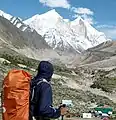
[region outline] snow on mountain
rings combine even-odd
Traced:
[[[75,51],[74,50],[79,53],[83,52],[82,51],[87,49],[98,45],[103,42],[107,41],[107,39],[104,33],[98,31],[80,17],[79,17],[75,20],[74,21],[70,21],[66,19],[63,19],[55,10],[51,10],[44,14],[38,15],[36,15],[31,18],[30,18],[23,22],[28,25],[32,28],[36,30],[39,34],[43,36],[48,44],[54,49],[56,49],[64,51],[68,50],[68,52],[73,51],[71,50]]]
[[[14,17],[2,11],[0,11],[0,16],[2,16],[7,19],[14,25],[21,29],[23,31],[24,31],[28,30],[32,32],[36,29],[37,33],[44,37],[46,41],[52,48],[62,52],[73,53],[81,53],[82,51],[87,49],[98,45],[105,41],[109,41],[108,40],[104,34],[104,33],[98,31],[80,17],[79,17],[73,21],[71,21],[67,19],[63,19],[55,10],[52,10],[40,15],[38,14],[24,21],[22,21],[22,19],[18,17]]]
[[[64,19],[65,22],[70,22],[70,20],[68,19]]]
[[[87,22],[85,21],[79,16],[77,19],[71,22],[71,28],[75,34],[79,36],[80,37],[81,37],[80,39],[82,44],[83,44],[84,49],[87,49],[98,45],[108,40],[105,35],[104,33],[98,31]]]
[[[11,15],[6,13],[1,10],[0,11],[0,16],[1,16],[9,20],[13,17]]]
[[[0,16],[4,17],[5,18],[10,21],[10,22],[18,28],[19,28],[23,31],[25,31],[28,27],[29,29],[29,26],[25,25],[22,20],[21,18],[12,16],[12,15],[6,13],[0,10]],[[31,29],[30,27],[31,30],[32,31],[34,30]]]
[[[54,28],[58,20],[58,19],[63,18],[54,10],[50,10],[52,11],[48,11],[47,13],[40,15],[38,14],[29,19],[23,22],[25,23],[31,27],[32,28],[36,30],[39,34],[44,35],[46,31],[48,31],[50,28]]]

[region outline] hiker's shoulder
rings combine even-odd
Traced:
[[[43,79],[41,82],[42,88],[46,88],[44,89],[48,88],[51,88],[51,86],[49,82],[47,80]]]

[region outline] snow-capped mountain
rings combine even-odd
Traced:
[[[66,19],[63,19],[55,10],[51,10],[44,14],[38,15],[36,15],[31,18],[30,18],[23,22],[28,25],[32,28],[36,30],[39,34],[43,36],[48,44],[54,49],[63,50],[61,51],[66,51],[70,52],[75,51],[79,53],[83,52],[82,51],[95,46],[99,45],[99,44],[108,40],[105,35],[104,33],[98,31],[80,17],[79,17],[75,20],[74,21],[70,21]]]
[[[18,17],[15,17],[0,10],[0,16],[4,17],[5,18],[10,21],[10,22],[18,28],[20,28],[20,30],[25,31],[25,30],[29,30],[33,32],[33,29],[29,27],[29,26],[24,24],[22,19]]]
[[[58,19],[63,18],[56,12],[54,11],[56,10],[50,10],[52,11],[48,11],[47,13],[40,15],[38,14],[29,19],[23,22],[26,23],[28,26],[28,23],[30,27],[36,30],[39,34],[44,35],[46,31],[47,31],[51,28],[54,28],[56,23],[58,22]]]
[[[7,19],[14,25],[19,28],[23,31],[28,31],[32,32],[35,30],[36,30],[38,34],[45,38],[46,41],[51,47],[59,52],[64,53],[62,52],[69,53],[80,53],[85,50],[87,49],[98,45],[105,41],[109,41],[108,40],[104,34],[104,33],[98,31],[80,17],[79,17],[73,21],[71,21],[67,19],[63,19],[55,10],[52,10],[40,15],[38,14],[24,21],[22,21],[22,19],[18,17],[14,17],[1,11],[0,12],[0,16],[2,16]]]
[[[9,20],[13,17],[11,15],[6,13],[1,10],[0,11],[0,16],[1,16]]]
[[[57,52],[52,49],[42,37],[42,36],[38,34],[35,30],[33,30],[22,22],[20,18],[17,18],[3,12],[1,12],[0,17],[0,48],[12,50],[19,53],[27,56],[31,58],[40,60],[45,59],[43,60],[59,59],[60,57]],[[24,27],[27,29],[23,30],[25,29],[20,30],[21,28],[25,28]],[[18,29],[19,27],[20,29]]]

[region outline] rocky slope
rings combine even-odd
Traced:
[[[55,62],[56,63],[60,63],[62,62],[67,64],[68,63],[73,60],[73,56],[72,54],[68,54],[62,55],[58,52],[57,52],[50,47],[41,35],[38,34],[35,30],[31,28],[27,25],[25,25],[21,19],[17,17],[14,17],[10,15],[5,13],[2,11],[0,11],[1,32],[2,31],[0,35],[1,39],[1,43],[2,43],[1,47],[3,47],[3,42],[5,48],[7,43],[7,48],[9,48],[15,50],[15,51],[25,55],[31,58],[37,59],[40,60],[50,60]],[[3,28],[6,30],[2,30]],[[10,40],[13,41],[11,42],[10,43]],[[13,44],[12,42],[14,42],[16,42]],[[5,31],[6,31],[8,32],[6,33]],[[15,35],[16,33],[16,37]],[[15,46],[13,46],[14,44]],[[16,47],[17,45],[17,49]],[[8,40],[9,39],[9,42]]]
[[[102,104],[107,104],[114,108],[115,110],[116,106],[116,99],[114,96],[116,95],[115,91],[109,93],[109,91],[107,92],[103,90],[101,85],[99,89],[97,87],[91,88],[93,87],[91,87],[98,78],[100,78],[104,80],[104,76],[106,79],[107,75],[110,81],[112,77],[111,74],[115,74],[116,70],[114,71],[104,72],[104,70],[98,71],[99,70],[95,71],[96,70],[91,71],[87,69],[78,68],[74,69],[69,69],[65,67],[65,65],[58,66],[54,65],[55,69],[55,73],[53,76],[52,82],[53,90],[54,104],[55,106],[59,105],[62,100],[65,99],[72,100],[74,105],[74,107],[69,109],[71,110],[69,111],[76,112],[74,113],[80,112],[80,113],[85,111],[86,112],[92,109],[90,108],[93,107],[94,107],[99,104],[104,103]],[[3,80],[3,76],[5,76],[10,69],[15,68],[19,69],[23,69],[30,72],[33,76],[36,74],[36,68],[39,62],[39,61],[32,59],[30,59],[26,57],[19,54],[16,55],[12,53],[13,54],[8,54],[8,52],[3,54],[0,53],[0,72],[1,78],[0,76],[1,81]],[[110,86],[110,82],[108,86],[106,83],[108,82],[104,82],[103,84],[107,85],[108,89]],[[115,90],[115,82],[113,87],[112,85],[113,90]]]
[[[8,48],[13,50],[19,53],[27,56],[34,59],[40,59],[38,60],[45,59],[54,59],[59,58],[59,56],[57,52],[53,51],[53,50],[46,42],[35,30],[31,31],[29,30],[31,29],[26,29],[24,32],[19,29],[16,27],[10,22],[6,19],[0,16],[0,49],[2,49],[3,47],[3,49],[7,48],[8,50]]]
[[[93,48],[89,49],[88,50],[83,52],[77,59],[76,57],[72,64],[76,66],[79,66],[84,68],[85,67],[90,68],[88,67],[93,68],[109,68],[109,69],[114,67],[115,69],[116,65],[116,42],[114,41],[107,41],[109,42],[105,42]]]

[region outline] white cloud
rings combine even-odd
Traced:
[[[116,25],[108,25],[104,24],[106,25],[98,25],[97,28],[107,28],[116,29]]]
[[[115,39],[116,41],[116,25],[99,25],[95,27],[97,28],[101,31],[105,33],[105,34],[108,38]]]
[[[83,8],[81,7],[77,8],[73,7],[72,6],[71,11],[75,12],[74,13],[73,18],[78,18],[76,17],[80,16],[86,21],[91,24],[94,24],[95,23],[92,16],[94,15],[94,12],[87,8]]]
[[[68,1],[69,0],[40,0],[38,1],[46,6],[56,8],[54,7],[59,7],[69,9],[71,6]]]
[[[92,17],[85,14],[80,16],[86,21],[91,24],[94,24],[95,23]]]
[[[78,14],[82,14],[83,16],[83,14],[88,15],[93,15],[94,13],[94,12],[87,8],[83,8],[81,7],[77,8],[73,7],[71,9],[74,13]]]
[[[70,20],[68,19],[64,19],[65,22],[70,22]]]
[[[83,19],[92,25],[95,23],[92,17],[87,17],[89,18]]]

